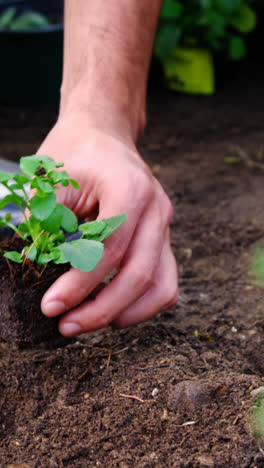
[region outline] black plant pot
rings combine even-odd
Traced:
[[[2,0],[0,4],[0,13],[6,8],[10,6],[16,6],[19,12],[27,10],[33,9],[47,15],[52,21],[51,25],[40,30],[14,31],[0,30],[0,48],[1,62],[0,85],[0,103],[4,104],[29,106],[46,104],[58,105],[59,101],[59,95],[62,73],[63,28],[62,17],[63,19],[63,1],[35,0],[30,1],[18,0],[16,1]]]

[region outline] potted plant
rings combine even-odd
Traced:
[[[212,94],[215,88],[214,79],[214,72],[213,53],[217,51],[224,51],[231,60],[241,60],[246,54],[246,46],[244,36],[255,28],[256,22],[256,13],[250,5],[250,0],[191,0],[187,2],[180,0],[165,0],[161,12],[160,22],[155,43],[155,54],[162,63],[167,84],[171,89],[192,94]]]
[[[0,42],[1,64],[0,87],[0,102],[5,104],[20,105],[58,104],[62,72],[63,26],[63,0],[49,1],[34,1],[18,0],[14,1],[2,0],[0,4]]]
[[[101,259],[104,250],[103,241],[111,235],[126,219],[126,215],[123,214],[107,219],[79,224],[75,214],[63,204],[57,203],[55,191],[58,187],[71,185],[78,190],[78,183],[70,177],[66,171],[60,169],[64,163],[58,163],[46,156],[36,156],[21,157],[20,164],[21,174],[0,172],[0,184],[5,188],[7,193],[0,202],[0,210],[6,209],[0,220],[0,227],[8,230],[14,235],[5,237],[0,244],[0,273],[1,277],[0,298],[0,338],[19,345],[44,342],[54,345],[60,336],[57,327],[57,319],[51,319],[46,317],[41,313],[40,304],[43,294],[56,279],[71,266],[85,272],[92,271]],[[21,211],[24,219],[16,226],[12,221],[12,215],[7,209],[12,203]],[[74,234],[74,239],[66,241],[66,233]],[[34,194],[30,199],[27,189],[34,190]]]

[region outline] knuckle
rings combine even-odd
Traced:
[[[163,208],[164,217],[165,217],[166,224],[170,224],[172,220],[174,213],[174,209],[172,203],[168,197],[166,196]]]
[[[154,186],[150,178],[146,173],[142,172],[140,176],[137,180],[140,197],[146,200],[150,200],[153,198],[154,194]]]
[[[98,329],[104,328],[108,326],[111,321],[111,317],[108,315],[110,314],[105,311],[100,314],[100,315],[97,319],[97,324],[96,324]]]
[[[138,270],[135,274],[134,272],[133,282],[135,290],[140,291],[145,291],[149,289],[152,286],[153,282],[152,272],[149,270],[141,270],[143,271]]]
[[[173,217],[174,211],[174,210],[173,206],[170,200],[165,193],[163,198],[161,206],[162,212],[162,216],[166,224],[166,225],[170,224]]]
[[[116,266],[122,261],[124,253],[124,248],[122,240],[118,238],[117,237],[115,241],[113,238],[115,236],[112,236],[111,242],[107,245],[107,249],[105,251],[106,262],[113,266]]]

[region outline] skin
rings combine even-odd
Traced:
[[[74,210],[78,217],[91,219],[96,211],[98,220],[126,212],[128,220],[105,243],[104,256],[94,272],[86,273],[73,269],[61,276],[44,295],[41,306],[44,314],[50,317],[62,315],[59,325],[60,332],[67,337],[108,326],[125,327],[144,321],[176,302],[178,296],[176,263],[170,247],[169,225],[173,212],[169,199],[139,154],[136,147],[137,139],[144,129],[146,117],[145,104],[147,76],[161,0],[110,0],[106,2],[102,0],[65,0],[65,36],[63,81],[61,91],[61,102],[58,120],[39,150],[39,154],[46,154],[59,161],[63,161],[66,169],[80,184],[80,191],[60,189],[57,195],[58,199]],[[86,298],[114,268],[119,271],[113,280],[91,302]]]

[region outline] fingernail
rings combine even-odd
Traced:
[[[72,323],[68,322],[60,325],[60,332],[65,336],[74,336],[80,334],[82,330],[79,324],[75,323]]]
[[[66,307],[64,303],[60,301],[52,301],[54,302],[49,302],[45,304],[42,305],[42,308],[43,314],[49,317],[53,317],[61,314],[65,312],[66,311]]]

